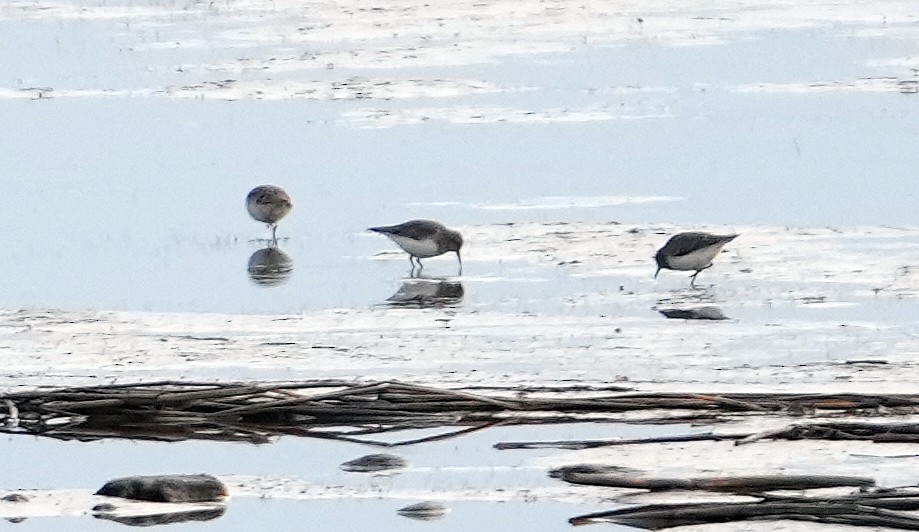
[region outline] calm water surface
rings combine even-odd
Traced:
[[[372,130],[343,118],[344,113],[370,107],[394,112],[424,104],[415,100],[333,101],[214,101],[152,97],[55,98],[37,101],[0,99],[0,228],[4,249],[0,257],[0,307],[255,313],[288,313],[340,307],[364,308],[379,304],[396,291],[409,266],[403,255],[376,255],[395,246],[364,228],[426,216],[456,226],[517,222],[614,221],[642,226],[655,223],[795,226],[918,225],[915,169],[919,168],[919,96],[894,92],[738,92],[733,86],[842,80],[885,75],[866,61],[914,55],[916,43],[908,39],[854,37],[857,29],[840,25],[826,30],[754,34],[719,45],[680,46],[651,42],[592,47],[569,53],[513,56],[491,65],[389,72],[393,76],[462,77],[531,90],[436,99],[438,106],[541,109],[595,108],[619,118],[585,122],[457,124],[439,120]],[[17,466],[4,469],[0,489],[94,489],[110,478],[130,474],[207,471],[219,475],[291,475],[326,486],[363,482],[338,471],[337,464],[372,450],[355,445],[289,438],[265,447],[197,443],[67,442],[15,437],[0,441],[3,456],[17,456]],[[209,61],[233,60],[239,50],[118,52],[126,33],[108,33],[116,22],[56,23],[37,19],[2,20],[0,87],[150,87],[182,82],[173,65],[201,59],[181,54],[209,54]],[[404,501],[384,499],[270,500],[232,498],[226,515],[212,522],[171,525],[170,530],[246,530],[273,529],[380,530],[568,530],[568,517],[602,509],[589,504],[455,502],[446,519],[423,524],[394,514]],[[567,429],[496,429],[462,439],[404,449],[416,469],[395,478],[394,487],[446,489],[549,485],[543,469],[528,462],[542,453],[496,453],[490,445],[504,437],[541,439],[655,434],[658,427],[621,428],[588,425]],[[479,310],[561,311],[564,295],[616,285],[616,278],[580,278],[523,260],[466,262],[464,307]],[[242,201],[252,185],[277,182],[290,191],[296,207],[278,230],[294,271],[286,284],[268,287],[253,283],[246,272],[250,257],[265,245],[266,229],[248,218]],[[548,196],[671,196],[678,201],[568,208],[509,208],[542,203]],[[16,525],[0,522],[0,530],[117,530],[124,526],[87,517],[33,518]],[[908,321],[918,312],[913,302],[888,301],[857,306],[881,321]],[[770,309],[777,318],[840,319],[851,310]],[[432,274],[453,275],[453,262],[430,261]],[[734,318],[764,312],[741,305],[725,309]],[[437,475],[447,465],[472,467],[457,474]],[[338,71],[315,76],[373,75]],[[602,314],[605,309],[587,306],[578,311]],[[625,312],[651,314],[651,308],[629,308]],[[526,308],[512,302],[527,292]]]
[[[368,106],[367,101],[209,101],[162,98],[96,98],[0,101],[0,177],[6,186],[0,205],[5,251],[0,258],[0,276],[8,280],[0,294],[0,306],[173,311],[284,313],[336,307],[365,307],[382,302],[397,289],[408,268],[403,256],[372,257],[395,246],[382,237],[365,234],[365,227],[427,216],[455,226],[521,221],[597,221],[838,226],[858,224],[917,225],[915,168],[919,167],[919,111],[915,96],[893,92],[740,93],[725,89],[733,85],[841,79],[879,74],[862,63],[868,59],[909,53],[909,40],[852,38],[850,29],[830,32],[772,32],[720,45],[686,46],[646,43],[591,48],[574,53],[511,57],[499,64],[456,68],[455,74],[512,86],[543,87],[535,91],[438,99],[438,104],[554,108],[593,106],[611,111],[624,105],[664,113],[666,117],[546,124],[453,124],[435,120],[383,129],[363,129],[340,118],[342,111]],[[266,182],[283,184],[293,196],[296,208],[281,226],[282,248],[293,261],[293,274],[284,286],[265,288],[249,281],[246,264],[268,233],[246,215],[242,200],[251,186]],[[527,203],[546,196],[674,196],[682,201],[558,209],[482,209],[482,205]],[[554,297],[579,284],[546,267],[468,261],[467,278],[503,276],[518,266],[531,278],[550,280]],[[58,81],[42,61],[26,62],[21,55],[42,50],[6,43],[6,52],[19,54],[18,66],[0,78],[14,87],[13,70],[28,80],[80,85],[79,74]],[[466,283],[466,305],[489,309],[523,288],[513,283],[488,283],[488,290],[473,280]],[[105,49],[89,23],[69,35],[89,52]],[[609,87],[659,87],[666,91],[622,95]],[[414,100],[372,101],[372,106],[390,110],[414,104]],[[65,50],[50,53],[50,63],[82,60]],[[111,72],[124,84],[131,66],[119,63]],[[453,275],[452,264],[432,262],[434,274]],[[89,67],[84,83],[99,80]],[[151,83],[156,72],[136,81]]]
[[[381,449],[363,445],[308,438],[282,438],[269,445],[219,444],[204,442],[158,443],[113,440],[87,443],[7,436],[0,444],[4,454],[19,456],[22,465],[4,475],[0,490],[27,489],[96,489],[111,478],[133,474],[192,473],[206,471],[224,478],[232,491],[225,515],[211,522],[170,525],[169,530],[253,530],[276,526],[280,530],[292,530],[305,520],[326,530],[413,530],[423,525],[429,530],[448,531],[491,529],[499,525],[543,531],[566,530],[568,517],[614,507],[589,501],[578,504],[543,501],[536,494],[529,503],[517,492],[563,485],[549,476],[537,460],[557,454],[556,450],[498,451],[493,448],[494,442],[536,439],[575,439],[628,438],[703,431],[707,428],[682,425],[658,426],[636,426],[613,424],[572,424],[568,425],[500,427],[453,439],[385,450],[407,458],[410,467],[393,477],[380,477],[340,471],[340,463]],[[36,527],[62,526],[69,530],[108,530],[123,526],[85,516],[60,518],[29,518],[15,529],[42,530]],[[425,523],[398,516],[395,510],[418,501],[419,490],[435,500],[441,499],[451,510],[444,519]],[[333,496],[315,499],[316,491],[325,485],[330,494],[340,488],[376,492],[377,496],[366,498]],[[302,499],[285,498],[284,487],[291,479],[314,496]],[[381,437],[385,441],[412,439],[431,432],[409,431]],[[456,500],[452,493],[472,491],[486,500]],[[0,520],[0,529],[12,525]],[[235,485],[239,482],[249,482],[245,488]]]

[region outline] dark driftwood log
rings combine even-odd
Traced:
[[[919,423],[882,423],[824,422],[811,424],[797,424],[753,434],[721,434],[707,433],[632,439],[543,441],[519,442],[499,442],[493,446],[499,450],[552,448],[571,449],[583,449],[612,446],[700,441],[721,441],[734,440],[737,446],[756,442],[763,439],[778,439],[793,440],[808,439],[831,440],[865,440],[877,442],[919,442]]]
[[[788,440],[809,439],[838,440],[867,440],[879,442],[910,442],[919,441],[919,423],[872,423],[850,422],[822,422],[807,424],[795,424],[781,428],[750,435],[736,442],[736,446],[752,443],[764,439],[784,439]]]
[[[781,475],[730,477],[708,477],[684,479],[670,478],[648,478],[639,471],[617,466],[586,464],[580,464],[550,470],[550,476],[573,483],[654,490],[669,490],[673,489],[719,491],[746,493],[779,490],[799,490],[845,486],[862,487],[874,486],[873,478],[863,477],[815,475]]]
[[[854,494],[835,497],[824,497],[768,494],[762,493],[755,495],[766,500],[774,502],[807,502],[816,503],[820,502],[833,503],[849,502],[871,507],[891,510],[912,511],[919,510],[919,491],[914,488],[879,488],[871,491],[860,491]]]
[[[879,443],[919,443],[919,434],[910,434],[888,433],[881,433],[872,436],[871,441]]]
[[[588,465],[580,465],[559,468],[551,471],[549,475],[570,483],[612,487],[642,489],[654,491],[669,490],[697,490],[742,493],[783,490],[801,490],[847,486],[856,487],[866,487],[875,485],[874,479],[866,477],[816,475],[777,475],[734,477],[670,478],[649,478],[639,473],[612,471],[602,466],[593,468]]]
[[[864,506],[854,502],[779,502],[766,501],[755,503],[713,503],[658,505],[650,505],[584,515],[569,520],[574,526],[600,521],[612,522],[638,528],[658,530],[671,527],[750,520],[804,520],[813,522],[896,528],[906,530],[919,530],[919,519],[908,514]]]

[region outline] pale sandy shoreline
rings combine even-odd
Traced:
[[[20,75],[16,84],[0,85],[0,99],[83,99],[156,97],[225,100],[363,100],[372,105],[339,114],[343,123],[376,128],[438,120],[457,124],[487,122],[542,123],[671,117],[668,97],[626,99],[624,109],[604,104],[536,107],[440,102],[445,99],[486,94],[551,93],[551,86],[528,86],[454,74],[450,69],[499,63],[503,58],[584,52],[598,47],[643,44],[658,46],[710,46],[757,38],[757,33],[783,31],[832,31],[857,39],[916,39],[917,33],[912,2],[889,0],[868,5],[857,1],[805,3],[748,1],[718,2],[552,1],[441,2],[420,6],[411,2],[357,3],[249,1],[245,2],[115,5],[37,0],[11,3],[0,9],[0,23],[33,25],[39,33],[50,22],[74,28],[74,46],[98,46],[98,53],[116,57],[123,72],[73,82],[83,76],[78,72],[53,77]],[[916,92],[916,58],[883,56],[864,63],[877,75],[834,79],[805,79],[792,83],[777,83],[769,79],[753,79],[746,83],[699,87],[738,93],[883,92]],[[583,87],[592,91],[646,90],[672,92],[673,85],[645,87]],[[92,29],[97,26],[113,34],[109,44],[94,43]],[[408,101],[409,109],[395,109],[375,104],[395,100]]]
[[[287,315],[247,315],[46,310],[8,310],[0,314],[0,354],[4,358],[0,387],[67,386],[161,379],[207,380],[396,379],[448,386],[508,384],[543,385],[566,379],[591,384],[623,382],[642,390],[717,391],[870,391],[881,382],[889,392],[911,390],[916,377],[914,360],[919,350],[915,323],[909,320],[919,289],[919,280],[913,264],[919,244],[919,229],[874,227],[842,229],[796,229],[761,227],[707,227],[714,232],[738,232],[742,234],[700,278],[703,289],[691,290],[685,274],[665,272],[655,281],[650,257],[663,236],[681,229],[667,226],[642,227],[614,224],[516,224],[462,228],[472,246],[466,261],[532,260],[567,276],[594,280],[600,290],[557,294],[557,299],[531,306],[555,309],[541,312],[495,310],[459,307],[419,309],[403,308],[336,309]],[[730,319],[719,322],[665,320],[654,309],[702,305],[720,306]],[[500,278],[462,278],[467,290],[486,289]],[[386,254],[378,260],[403,260],[399,254]],[[524,284],[518,306],[528,307]],[[903,320],[886,318],[899,307]]]

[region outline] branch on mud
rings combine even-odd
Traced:
[[[866,477],[815,475],[777,475],[733,477],[671,478],[655,478],[644,476],[639,472],[623,471],[618,468],[586,464],[559,468],[551,471],[550,476],[575,484],[623,488],[644,489],[652,491],[677,490],[695,490],[740,493],[745,493],[781,490],[799,490],[841,487],[866,487],[875,485],[874,479]]]
[[[703,433],[631,439],[537,441],[515,442],[500,442],[493,445],[498,450],[556,448],[573,450],[615,446],[689,442],[696,441],[726,441],[733,440],[735,445],[743,445],[757,442],[765,439],[780,440],[861,440],[879,443],[919,443],[919,423],[872,423],[850,422],[820,422],[808,424],[795,424],[777,429],[772,429],[758,433]]]
[[[571,524],[580,525],[602,522],[611,522],[637,528],[658,530],[672,527],[753,520],[796,520],[820,523],[849,525],[867,527],[883,527],[905,530],[919,530],[919,518],[911,514],[888,510],[883,507],[888,498],[877,498],[870,495],[863,497],[845,497],[837,500],[826,498],[809,500],[805,498],[794,500],[764,500],[757,502],[692,503],[684,504],[654,504],[578,516],[568,520]],[[913,505],[919,503],[919,495],[914,494],[907,497],[901,496],[897,499],[909,499]]]
[[[88,440],[115,437],[175,441],[189,438],[264,443],[279,435],[354,438],[363,430],[367,434],[422,428],[451,427],[482,427],[493,423],[526,424],[615,421],[630,423],[675,423],[688,420],[720,421],[729,416],[827,411],[845,413],[919,413],[919,395],[795,394],[618,393],[612,388],[572,386],[495,388],[495,395],[391,381],[362,383],[334,380],[234,383],[163,381],[9,393],[0,395],[0,432],[37,434],[56,438]],[[883,424],[825,424],[818,426],[795,426],[768,434],[695,434],[638,440],[501,443],[498,448],[566,447],[587,448],[596,446],[710,440],[742,440],[749,442],[764,438],[831,437],[837,439],[872,439],[876,441],[919,441],[919,428],[886,429]],[[634,414],[647,413],[645,419]]]

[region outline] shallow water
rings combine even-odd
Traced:
[[[0,6],[0,117],[0,230],[2,234],[0,309],[38,309],[0,313],[1,388],[167,378],[221,379],[394,378],[448,385],[619,381],[648,390],[912,390],[919,334],[916,190],[919,136],[914,6],[907,2],[805,4],[589,2],[586,18],[577,6],[490,2],[384,7],[345,13],[333,4],[49,2]],[[568,530],[567,517],[614,506],[600,494],[562,486],[544,475],[550,464],[591,459],[686,475],[738,469],[869,472],[893,484],[910,481],[901,463],[852,458],[849,448],[827,444],[803,454],[789,443],[739,449],[713,445],[659,446],[578,453],[493,451],[498,439],[588,439],[694,431],[706,428],[580,424],[557,427],[502,427],[435,444],[399,448],[413,466],[386,480],[345,474],[337,464],[375,450],[364,446],[287,437],[264,447],[213,443],[61,442],[16,436],[0,440],[1,454],[18,458],[3,471],[0,489],[93,490],[116,475],[207,471],[224,477],[234,492],[225,515],[212,522],[171,525],[170,530],[290,529],[294,522],[331,530]],[[451,283],[452,299],[420,312],[404,301],[422,288],[404,283],[409,263],[392,243],[364,228],[424,216],[461,229],[467,238],[462,279],[452,257],[427,261],[425,274]],[[742,234],[690,290],[685,274],[665,272],[655,281],[652,254],[672,232],[697,228]],[[267,230],[247,217],[242,201],[251,186],[270,182],[287,187],[296,205],[279,230],[290,278],[251,280],[252,264],[265,259]],[[85,516],[83,506],[0,527],[21,530],[113,530],[123,526]],[[397,508],[430,497],[446,500],[451,512],[439,521],[419,523],[396,515]],[[717,322],[665,321],[658,308],[715,305],[730,319]]]
[[[616,221],[643,226],[651,223],[796,226],[917,225],[914,169],[919,165],[919,117],[913,96],[892,91],[818,92],[791,89],[748,93],[757,86],[901,74],[902,67],[870,67],[870,60],[909,54],[914,41],[897,37],[854,37],[855,28],[844,27],[753,33],[721,44],[685,46],[653,41],[589,47],[562,53],[506,56],[495,64],[385,71],[394,77],[479,79],[503,88],[501,92],[422,99],[215,101],[154,97],[61,97],[38,101],[0,99],[5,128],[0,133],[0,174],[8,185],[0,213],[7,251],[0,258],[0,276],[13,280],[0,295],[0,306],[245,313],[285,313],[340,307],[363,308],[385,301],[408,272],[407,261],[386,238],[364,233],[364,227],[419,217],[435,218],[457,227],[509,222]],[[497,260],[477,261],[475,241],[468,243],[466,304],[486,310],[500,301],[494,294],[531,291],[548,306],[578,283],[554,269]],[[279,230],[293,269],[287,283],[269,288],[254,283],[247,277],[247,262],[269,232],[246,216],[242,200],[250,187],[263,182],[281,183],[293,194],[295,209]],[[43,71],[45,61],[31,61],[12,71],[40,85],[130,86],[135,63],[84,79]],[[96,23],[51,25],[35,19],[14,22],[46,40],[64,31],[94,54],[112,45],[98,40]],[[599,115],[570,123],[561,115],[534,122],[492,122],[506,110],[591,109]],[[353,122],[346,117],[363,109],[377,114],[428,113],[428,121],[368,130],[385,122]],[[454,123],[438,118],[463,109],[478,109],[483,123]],[[80,62],[69,48],[50,53],[51,64]],[[455,275],[453,264],[429,260],[431,275]],[[158,61],[179,61],[172,53],[150,53]],[[35,47],[14,50],[24,63]],[[154,86],[160,81],[147,75],[141,82]],[[513,279],[542,282],[540,288]],[[473,279],[490,278],[484,288]]]
[[[13,436],[0,443],[5,456],[17,456],[21,465],[5,474],[0,490],[29,489],[45,490],[78,489],[91,492],[112,478],[124,475],[207,471],[223,479],[231,491],[226,514],[208,524],[170,525],[170,529],[247,530],[273,525],[285,529],[304,520],[328,530],[380,530],[411,529],[424,525],[433,530],[469,530],[511,525],[549,531],[566,529],[568,517],[610,507],[591,497],[571,497],[571,488],[547,476],[548,466],[537,461],[558,453],[553,450],[520,453],[495,450],[492,446],[496,441],[544,438],[556,439],[634,437],[705,430],[681,425],[642,427],[632,425],[583,423],[567,425],[500,427],[448,440],[389,449],[320,439],[283,437],[269,445],[234,444],[203,442],[162,443],[125,441],[69,442]],[[50,526],[66,526],[68,530],[110,530],[113,524],[92,518],[87,512],[96,502],[63,502],[43,515],[34,501],[17,507],[0,506],[0,515],[9,516],[21,507],[29,518],[17,527],[30,523],[26,530],[38,530]],[[343,472],[340,463],[373,452],[395,453],[408,459],[409,467],[391,476]],[[423,523],[397,515],[395,510],[421,500],[441,501],[451,510],[444,518]],[[404,431],[379,437],[379,441],[401,441],[440,431]],[[62,513],[69,517],[46,517]]]
[[[450,511],[442,518],[430,521],[410,519],[396,514],[396,510],[408,504],[408,501],[363,499],[353,500],[271,500],[241,499],[232,503],[224,515],[211,521],[172,524],[166,525],[170,531],[255,530],[295,530],[307,522],[309,527],[332,531],[361,530],[380,532],[395,530],[453,532],[473,530],[485,530],[497,527],[511,527],[516,530],[558,531],[571,529],[566,520],[587,508],[603,509],[595,505],[578,505],[548,502],[473,502],[461,501],[450,503]],[[39,519],[28,519],[15,525],[0,523],[0,528],[21,531],[45,531],[50,526],[73,531],[107,531],[124,530],[124,525],[87,517],[62,517]],[[604,529],[617,531],[633,529],[608,524]]]
[[[204,470],[228,480],[232,495],[258,496],[259,486],[233,486],[232,477],[278,479],[294,477],[306,483],[312,496],[329,486],[336,486],[343,491],[371,486],[376,482],[372,475],[344,472],[338,468],[341,463],[367,454],[383,452],[404,456],[410,465],[408,469],[382,483],[390,492],[428,490],[431,498],[438,492],[448,494],[467,489],[480,492],[482,498],[496,498],[492,490],[503,487],[522,489],[557,485],[556,481],[548,478],[543,467],[532,464],[534,459],[557,454],[553,450],[518,453],[492,449],[492,443],[505,440],[597,438],[630,438],[705,431],[705,427],[692,428],[686,425],[648,426],[622,424],[580,423],[559,425],[497,427],[446,440],[402,447],[388,448],[315,438],[281,437],[266,445],[190,441],[173,443],[116,440],[81,442],[5,435],[2,445],[10,455],[20,457],[24,466],[4,473],[3,489],[97,488],[112,478],[134,474],[157,474],[164,471],[195,473]],[[450,430],[403,431],[367,438],[371,441],[397,442],[450,431]]]

